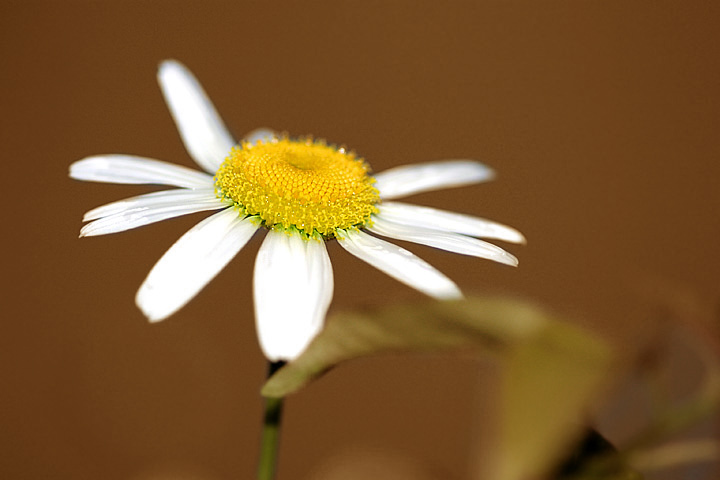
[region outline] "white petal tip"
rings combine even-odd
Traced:
[[[497,258],[492,259],[500,263],[515,267],[517,267],[519,263],[519,260],[514,256],[506,252],[502,256]]]
[[[166,319],[168,317],[164,316],[152,317],[146,314],[147,319],[149,323],[154,324],[158,323]]]
[[[281,361],[285,362],[289,362],[293,361],[301,355],[305,351],[304,347],[303,350],[297,352],[291,353],[274,353],[276,354],[269,353],[263,350],[263,353],[267,360],[271,362],[277,362]]]
[[[84,180],[84,175],[81,175],[85,169],[85,165],[89,162],[88,161],[91,157],[86,157],[76,161],[71,164],[68,169],[68,174],[70,178],[78,180]]]
[[[503,231],[496,235],[491,237],[484,237],[487,238],[491,238],[515,244],[522,245],[526,245],[527,241],[524,235],[517,231],[508,227]]]
[[[174,59],[167,59],[160,62],[158,66],[158,74],[160,75],[170,70],[175,69],[185,69],[185,67],[178,61]]]
[[[153,307],[148,297],[148,291],[141,287],[137,294],[135,299],[136,305],[146,317],[149,323],[158,323],[169,317],[174,312],[163,312],[159,311]]]
[[[503,230],[502,235],[498,235],[498,239],[515,244],[526,245],[527,241],[526,237],[520,232],[514,228],[505,226]]]
[[[188,70],[183,64],[176,60],[169,59],[162,61],[159,65],[157,75],[158,82],[162,85],[175,79],[191,76],[190,72]]]
[[[473,160],[468,160],[476,166],[475,172],[477,176],[481,178],[480,182],[481,181],[493,181],[497,178],[497,174],[495,170],[480,162]]]
[[[453,284],[453,288],[441,293],[435,295],[435,298],[439,300],[445,301],[462,300],[464,296],[461,291],[457,286]]]
[[[105,235],[112,232],[102,228],[97,228],[95,222],[84,225],[82,228],[79,235],[79,238]]]
[[[307,348],[317,334],[316,332],[312,337],[301,344],[296,342],[287,342],[284,344],[276,340],[269,345],[267,341],[260,338],[260,347],[265,357],[271,362],[284,361],[289,362],[294,360],[300,356]]]

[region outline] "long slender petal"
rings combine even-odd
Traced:
[[[289,234],[270,230],[259,251],[256,260],[254,276],[254,292],[257,329],[261,347],[267,358],[272,361],[294,359],[302,352],[321,329],[333,294],[333,278],[330,260],[324,242],[312,239],[306,240],[296,234]]]
[[[448,160],[444,161],[424,163],[396,167],[374,175],[376,180],[375,187],[379,190],[381,199],[392,199],[423,192],[446,188],[468,185],[490,180],[495,177],[493,170],[477,161],[469,160]]]
[[[209,99],[200,84],[188,69],[178,62],[173,60],[169,60],[161,63],[158,74],[158,80],[168,106],[179,131],[184,144],[190,155],[202,168],[209,172],[214,173],[233,147],[235,142]]]
[[[102,217],[84,226],[81,230],[80,236],[95,236],[119,232],[146,225],[167,219],[202,211],[216,210],[228,207],[227,203],[217,198],[212,191],[199,192],[191,190],[179,190],[167,192],[157,192],[103,206],[89,212],[86,217],[106,213]],[[175,195],[160,196],[159,194],[173,192]],[[187,195],[176,195],[180,192]],[[169,201],[166,197],[168,196],[172,197]]]
[[[201,188],[213,186],[213,178],[208,174],[182,166],[148,158],[129,155],[110,154],[93,156],[74,162],[70,167],[70,177],[79,180],[101,182],[129,184],[148,184],[169,185],[186,188]]]
[[[493,221],[478,217],[426,207],[397,202],[384,202],[378,205],[379,211],[379,216],[394,223],[411,226],[415,225],[435,230],[458,233],[475,237],[495,239],[516,243],[525,243],[525,238],[520,232],[513,228]]]
[[[150,193],[128,198],[97,207],[89,211],[84,215],[83,220],[85,222],[127,211],[132,209],[143,208],[150,208],[173,205],[183,203],[193,203],[209,201],[212,199],[218,200],[213,188],[208,187],[193,190],[185,189],[174,189],[155,192]]]
[[[202,221],[186,233],[163,255],[150,272],[137,293],[136,300],[137,305],[152,322],[163,320],[186,304],[190,300],[239,252],[258,228],[252,221],[240,217],[235,209],[231,207],[215,214]]]
[[[380,216],[374,216],[373,221],[373,226],[368,228],[372,232],[389,237],[421,244],[457,253],[489,259],[497,262],[517,267],[518,262],[517,258],[500,248],[490,243],[460,234],[445,232],[418,227],[399,224],[386,220]]]
[[[430,296],[439,299],[451,299],[462,298],[462,294],[454,282],[429,264],[410,252],[396,245],[361,232],[348,231],[344,238],[338,238],[338,243],[350,253],[401,282]]]

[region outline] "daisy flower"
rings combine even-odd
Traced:
[[[351,254],[409,286],[437,299],[454,299],[462,296],[455,282],[407,250],[375,236],[407,241],[516,266],[517,258],[479,237],[517,243],[525,242],[523,236],[515,229],[481,218],[398,202],[394,199],[436,189],[474,184],[492,179],[492,169],[472,160],[453,160],[398,167],[372,175],[367,163],[351,151],[309,138],[292,138],[262,129],[251,133],[238,143],[228,131],[200,84],[184,66],[174,60],[161,63],[157,79],[188,152],[204,172],[148,158],[113,154],[88,157],[70,165],[70,177],[80,180],[132,184],[160,184],[179,188],[145,194],[94,208],[84,215],[80,237],[109,234],[200,211],[219,210],[188,230],[157,262],[137,292],[136,303],[152,323],[163,320],[185,305],[239,252],[259,229],[267,232],[256,258],[254,273],[254,297],[256,324],[262,350],[270,361],[291,360],[298,356],[321,329],[333,294],[333,273],[325,242],[333,239]]]

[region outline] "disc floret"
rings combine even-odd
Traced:
[[[373,185],[374,180],[369,174],[369,166],[352,152],[310,139],[274,138],[268,141],[253,144],[245,142],[242,146],[233,148],[215,175],[216,191],[219,197],[232,201],[244,215],[257,217],[266,227],[299,232],[308,237],[319,235],[326,238],[334,237],[339,230],[354,229],[369,225],[372,214],[377,213],[378,191]]]

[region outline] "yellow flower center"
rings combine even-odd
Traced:
[[[353,153],[312,140],[293,140],[282,138],[254,144],[244,143],[241,148],[234,148],[217,171],[215,178],[218,196],[233,201],[245,215],[258,217],[268,227],[295,229],[308,236],[319,234],[325,237],[333,237],[338,230],[355,229],[369,223],[371,214],[377,213],[378,191],[373,186],[374,180],[369,174],[369,166]]]

